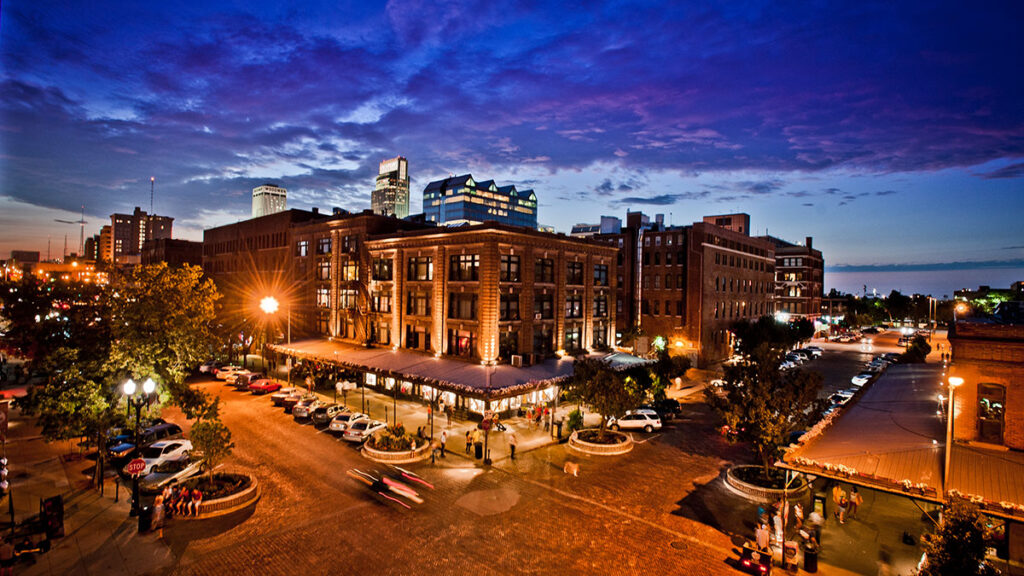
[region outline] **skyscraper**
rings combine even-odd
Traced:
[[[491,221],[517,226],[537,229],[537,197],[532,189],[519,190],[513,185],[497,186],[493,180],[476,181],[470,173],[430,182],[423,192],[423,209],[427,221],[438,225],[453,226]]]
[[[252,217],[255,218],[284,211],[286,211],[287,189],[271,184],[264,184],[253,189],[252,194]]]
[[[409,187],[408,164],[406,158],[400,156],[382,161],[379,166],[379,172],[371,199],[372,213],[387,216],[393,215],[399,218],[406,218],[409,214]]]

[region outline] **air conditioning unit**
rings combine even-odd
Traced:
[[[535,321],[539,321],[542,320],[542,313],[535,313],[535,317],[534,315]]]
[[[511,364],[513,367],[517,367],[521,368],[523,365],[523,355],[511,355]]]

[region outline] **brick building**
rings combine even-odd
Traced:
[[[954,434],[956,440],[1003,446],[1017,450],[1024,450],[1024,324],[1019,316],[1001,318],[999,314],[992,318],[958,318],[949,334],[953,364],[949,374],[963,378],[964,382],[954,391],[955,406]]]
[[[203,243],[180,239],[160,238],[146,243],[141,253],[141,264],[148,264],[165,262],[172,267],[179,267],[185,264],[201,266],[203,254]]]
[[[815,320],[821,316],[822,301],[824,285],[824,260],[821,252],[813,248],[813,238],[807,236],[803,245],[791,243],[773,236],[762,236],[773,244],[776,258],[776,270],[774,287],[775,305],[774,312],[786,314],[791,317]]]

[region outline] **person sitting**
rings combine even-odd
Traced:
[[[175,514],[186,515],[191,499],[191,492],[187,487],[181,489],[174,503],[174,510]]]
[[[189,505],[189,509],[192,516],[198,516],[200,506],[202,502],[202,493],[196,488],[191,491],[191,501]]]

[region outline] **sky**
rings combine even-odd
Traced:
[[[251,188],[269,181],[289,189],[289,207],[367,209],[379,161],[398,155],[409,158],[413,212],[419,211],[425,184],[454,172],[536,190],[540,222],[567,233],[573,224],[638,210],[684,225],[709,214],[749,212],[754,230],[798,242],[811,235],[833,271],[1016,268],[1024,279],[1024,80],[1024,35],[1019,34],[1024,7],[1020,2],[547,2],[330,1],[76,2],[5,0],[0,7],[0,258],[12,249],[45,250],[50,236],[53,256],[78,247],[79,226],[54,220],[77,221],[84,207],[87,235],[96,234],[112,213],[150,206],[150,177],[155,178],[155,212],[175,217],[175,236],[199,240],[203,229],[250,217]]]

